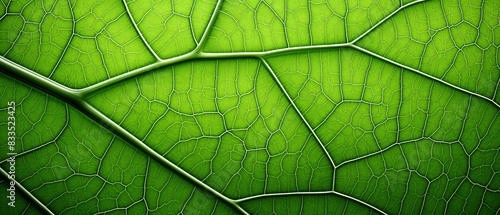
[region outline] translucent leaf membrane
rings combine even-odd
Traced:
[[[495,96],[499,90],[500,71],[499,62],[499,33],[500,25],[498,21],[499,11],[498,1],[466,1],[444,0],[442,1],[429,1],[413,6],[391,18],[360,41],[359,45],[390,59],[421,71],[459,87],[485,96],[499,102]]]
[[[281,91],[279,87],[260,62],[250,59],[233,61],[198,61],[177,65],[127,81],[94,96],[91,101],[98,109],[142,140],[158,152],[195,176],[232,198],[239,198],[267,193],[280,192],[331,190],[333,170],[326,156]]]
[[[26,151],[20,151],[15,159],[15,178],[21,185],[44,205],[45,209],[57,214],[98,213],[143,213],[147,211],[154,213],[161,213],[165,211],[180,213],[198,213],[202,214],[221,213],[225,214],[234,212],[232,208],[219,200],[212,197],[169,170],[146,154],[133,147],[111,133],[100,125],[92,121],[74,108],[64,104],[52,97],[43,94],[23,84],[17,83],[3,76],[2,88],[13,87],[22,91],[30,91],[29,95],[20,94],[13,97],[19,102],[18,110],[26,106],[31,106],[36,109],[35,105],[39,98],[45,98],[47,104],[52,104],[56,110],[66,110],[68,121],[64,126],[58,128],[57,136],[50,132],[38,133],[42,136],[53,140],[45,143],[38,139],[33,140],[37,145],[37,149]],[[14,213],[22,211],[29,213],[38,211],[32,205],[33,199],[26,199],[19,193]],[[3,158],[0,164],[3,170],[9,170],[10,164]],[[26,141],[23,131],[19,130],[19,135],[22,143]],[[4,188],[9,181],[2,180],[0,186]],[[1,145],[6,145],[4,138]],[[17,192],[21,192],[18,187]]]

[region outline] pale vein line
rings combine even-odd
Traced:
[[[380,209],[374,206],[360,200],[351,196],[346,195],[342,193],[335,191],[313,191],[309,192],[294,192],[276,193],[264,194],[246,197],[234,201],[238,203],[266,197],[283,197],[297,195],[334,195],[342,197],[355,202],[359,203],[376,211],[382,214],[387,214]]]
[[[68,0],[68,5],[70,9],[72,25],[72,29],[71,36],[61,54],[61,55],[58,60],[51,72],[48,76],[50,78],[52,77],[56,70],[59,66],[63,59],[66,54],[67,50],[69,49],[74,37],[75,33],[76,24],[74,16],[74,11],[72,6],[70,0]]]
[[[136,69],[129,72],[118,75],[95,84],[81,89],[74,90],[83,95],[83,96],[87,96],[101,89],[127,79],[135,77],[146,72],[152,72],[162,67],[181,62],[184,62],[193,58],[193,54],[190,53],[164,60],[162,60],[152,64],[142,67]]]
[[[54,213],[34,196],[32,195],[30,191],[29,191],[22,185],[16,180],[11,180],[15,182],[16,186],[18,189],[38,206],[42,209],[47,213],[50,214],[54,214]],[[9,181],[10,181],[10,179],[7,172],[2,168],[0,168],[0,172],[5,178],[6,182]],[[3,198],[5,198],[4,196]]]
[[[301,46],[278,49],[260,52],[238,52],[216,53],[207,53],[203,52],[198,55],[201,58],[228,58],[247,57],[262,58],[277,55],[288,54],[286,53],[292,52],[297,53],[295,52],[315,51],[325,49],[337,48],[342,47],[349,47],[352,43],[342,43],[338,44],[315,45],[307,46]]]
[[[359,36],[349,43],[353,44],[360,40],[361,39],[383,23],[390,18],[400,11],[410,6],[423,2],[427,1],[425,0],[418,0],[404,5],[400,7],[391,13],[383,19],[374,25],[369,29]]]
[[[272,76],[280,88],[287,98],[288,100],[295,110],[300,117],[303,122],[307,127],[310,131],[327,156],[329,160],[333,167],[333,168],[337,168],[334,162],[329,153],[320,139],[317,135],[313,128],[310,125],[301,112],[295,104],[293,100],[288,93],[270,66],[265,59],[261,58],[261,62],[266,66],[266,68]]]
[[[235,202],[239,203],[241,202],[248,201],[260,198],[269,197],[279,197],[297,195],[320,195],[331,194],[335,194],[335,192],[333,191],[310,191],[306,192],[296,192],[276,193],[272,193],[256,195],[243,198],[235,200]]]
[[[364,53],[382,60],[402,68],[406,69],[423,76],[432,80],[446,85],[454,89],[483,99],[493,104],[498,108],[500,108],[500,104],[497,103],[492,99],[477,93],[468,90],[455,85],[421,71],[405,65],[392,60],[368,50],[356,45],[349,46]]]
[[[206,29],[201,38],[199,44],[193,51],[193,53],[200,53],[204,45],[207,41],[210,33],[213,28],[215,21],[220,11],[223,0],[218,0],[218,1],[214,9],[214,11],[206,27]]]
[[[130,18],[141,38],[158,60],[158,61],[152,64],[142,67],[136,69],[132,71],[118,75],[95,84],[82,89],[74,90],[85,96],[90,94],[103,88],[116,83],[139,75],[144,73],[153,71],[159,68],[177,63],[184,62],[189,60],[194,59],[201,53],[201,49],[206,42],[213,25],[222,5],[222,0],[219,0],[217,4],[206,28],[207,29],[200,40],[199,45],[192,51],[188,53],[182,55],[167,59],[163,59],[159,58],[151,48],[143,37],[131,16]],[[130,13],[127,6],[126,6],[128,15],[130,15]],[[127,4],[124,2],[125,5]]]
[[[147,47],[151,54],[153,54],[155,58],[159,61],[161,61],[161,59],[149,44],[145,38],[144,37],[134,19],[130,10],[129,9],[128,5],[126,2],[126,0],[122,0],[123,4],[126,10],[127,16],[128,14],[129,19],[137,33],[140,37],[144,45]]]
[[[347,195],[344,194],[336,191],[333,191],[334,194],[350,199],[361,204],[371,208],[372,209],[382,214],[387,215],[387,213],[386,213],[380,209],[372,205],[351,196]]]
[[[87,102],[80,101],[80,108],[85,111],[83,112],[87,115],[99,120],[106,125],[108,130],[109,129],[115,134],[116,134],[139,148],[147,154],[151,156],[175,172],[185,177],[191,181],[195,185],[203,188],[214,195],[223,200],[227,203],[232,205],[242,213],[247,214],[247,212],[237,204],[234,200],[227,197],[213,188],[203,182],[161,155],[122,127],[99,111]]]
[[[281,54],[285,54],[289,52],[298,52],[333,48],[340,47],[348,47],[352,44],[346,43],[341,44],[319,45],[309,46],[305,46],[280,49],[262,52],[249,52],[227,53],[204,53],[199,50],[164,60],[159,61],[113,77],[100,82],[81,89],[75,89],[69,88],[51,79],[41,75],[15,63],[1,55],[0,58],[0,64],[4,65],[8,68],[12,68],[16,71],[20,71],[25,75],[37,80],[42,81],[48,86],[64,90],[65,91],[70,92],[83,98],[84,97],[96,92],[103,88],[139,75],[147,72],[151,72],[162,67],[195,59],[224,58],[241,58],[245,57],[258,58]]]
[[[48,145],[55,144],[58,139],[59,141],[60,136],[65,132],[65,128],[69,127],[70,115],[69,109],[67,104],[65,105],[66,115],[66,120],[65,124],[59,133],[51,140],[47,142],[25,151],[18,153],[15,155],[14,156],[15,158],[23,156],[31,153],[43,148]],[[9,160],[7,158],[2,161],[0,161],[0,165],[1,165]]]

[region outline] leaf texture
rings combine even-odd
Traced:
[[[281,0],[207,1],[34,1],[1,1],[0,10],[0,131],[7,135],[10,100],[16,103],[16,131],[15,180],[9,180],[9,146],[3,133],[0,146],[0,194],[7,196],[11,181],[16,187],[16,208],[1,204],[1,210],[11,214],[101,214],[105,213],[218,214],[498,214],[500,210],[500,141],[500,54],[500,5],[497,1],[419,0],[368,1],[336,0],[285,1]]]

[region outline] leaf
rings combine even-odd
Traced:
[[[7,197],[14,184],[16,208],[8,206],[9,198],[0,205],[1,210],[12,214],[144,213],[227,214],[371,214],[472,213],[495,214],[500,212],[500,165],[498,156],[500,132],[499,4],[494,1],[421,0],[411,1],[267,1],[209,1],[53,1],[2,1],[0,13],[0,129],[3,133],[0,146],[0,194]],[[15,116],[16,145],[13,158],[8,143],[9,115]],[[15,115],[9,106],[10,101],[15,101]]]

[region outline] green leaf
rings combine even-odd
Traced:
[[[0,10],[0,176],[1,210],[8,214],[99,214],[103,213],[216,214],[419,214],[469,213],[496,214],[500,212],[500,88],[500,4],[494,0],[474,1],[443,0],[345,1],[219,1],[1,1]],[[15,147],[11,148],[9,129],[14,128],[12,115],[15,119]],[[15,190],[15,207],[8,206],[10,190]]]

